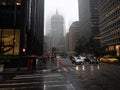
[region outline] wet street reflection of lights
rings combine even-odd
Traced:
[[[80,70],[79,69],[78,65],[77,67],[76,65],[76,71]]]
[[[90,67],[91,72],[94,71],[94,68],[92,64]]]
[[[85,71],[85,65],[82,65],[82,70]]]
[[[100,69],[100,65],[98,63],[97,67],[98,71]]]

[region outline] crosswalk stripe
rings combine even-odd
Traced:
[[[40,88],[38,89],[42,90],[40,89],[44,87],[42,86],[31,86],[27,87],[26,86],[22,86],[18,87],[8,87],[2,88],[4,87],[0,88],[0,90],[14,90],[19,89],[17,90],[22,90],[25,89],[23,90],[31,89],[29,90],[33,89],[38,88],[36,89]]]
[[[70,69],[71,71],[75,71],[71,68]]]
[[[24,77],[29,76],[27,77],[32,76],[42,76],[44,74],[28,74],[26,75],[16,75],[16,77],[19,76],[20,77]]]
[[[28,85],[35,84],[40,84],[40,82],[38,81],[36,82],[22,82],[12,83],[8,83],[0,84],[0,86],[12,86],[21,85],[25,85],[30,84]],[[42,82],[45,84],[52,83],[58,83],[62,81],[58,80],[60,81],[56,80],[58,81],[46,81]]]
[[[65,68],[62,69],[67,72],[69,71]]]
[[[73,72],[77,70],[71,67],[63,68],[65,67],[61,68],[61,71],[60,69],[58,70],[59,72],[64,71],[66,72],[71,71]]]
[[[53,83],[58,83],[62,81],[58,80],[55,80],[53,81],[44,81],[44,84]]]
[[[0,84],[0,86],[10,86],[21,85],[25,85],[30,84],[28,85],[33,84],[39,84],[41,82],[22,82],[18,83],[8,83]]]
[[[40,78],[41,76],[41,78],[54,77],[59,77],[63,75],[57,74],[53,75],[55,74],[51,75],[28,75],[24,76],[26,75],[22,76],[20,75],[19,77],[19,75],[12,78],[15,79],[26,79],[29,78],[27,79],[32,78]]]
[[[59,70],[58,68],[58,72],[61,72],[60,68]]]
[[[75,90],[75,87],[71,84],[70,83],[67,87],[68,90]]]

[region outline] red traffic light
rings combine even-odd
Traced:
[[[21,51],[26,52],[26,48],[22,48],[24,49]]]

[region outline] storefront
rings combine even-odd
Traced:
[[[1,46],[0,47],[0,51],[1,55],[19,55],[20,40],[20,30],[18,29],[13,30],[15,29],[0,29],[0,37],[1,35],[0,40]]]
[[[120,56],[120,44],[118,45],[116,45],[116,52],[117,56]]]
[[[117,56],[120,56],[120,44],[116,44],[118,45],[113,45],[108,47],[107,51],[115,51]]]

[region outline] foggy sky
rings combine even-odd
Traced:
[[[65,27],[67,30],[65,31],[68,31],[69,27],[73,21],[78,21],[79,20],[78,17],[78,0],[45,0],[45,14],[44,12],[45,16],[45,23],[46,25],[46,20],[49,21],[52,15],[53,15],[57,12],[55,11],[58,10],[59,14],[63,16],[65,21]],[[45,35],[47,31],[46,30],[46,26],[45,29],[45,33],[44,33]]]

